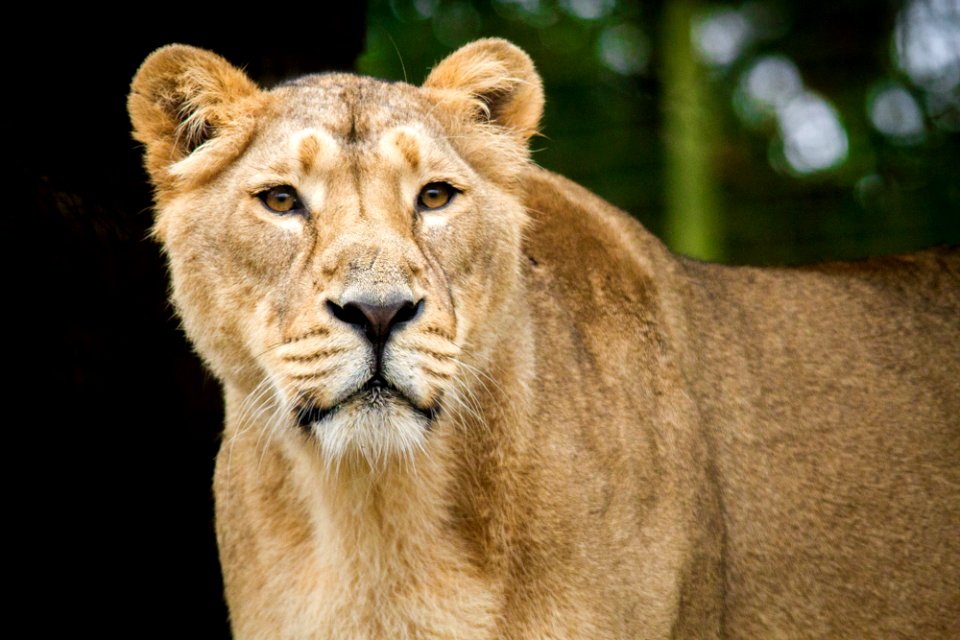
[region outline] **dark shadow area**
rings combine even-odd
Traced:
[[[38,10],[10,22],[2,47],[7,69],[2,123],[10,201],[1,218],[6,285],[13,288],[6,333],[13,346],[15,381],[7,383],[8,408],[22,408],[18,418],[7,420],[8,483],[13,510],[5,517],[14,534],[13,568],[19,599],[47,615],[15,611],[13,616],[30,615],[29,634],[51,637],[60,632],[108,637],[229,637],[213,529],[211,481],[222,421],[220,387],[191,352],[166,297],[167,275],[159,246],[147,237],[152,220],[150,193],[137,144],[131,138],[125,102],[129,82],[141,62],[155,48],[174,41],[212,48],[268,86],[288,74],[350,68],[363,47],[365,10],[360,4],[342,3],[279,24],[252,15],[246,28],[226,27],[196,6],[189,17],[140,18],[137,25],[110,26],[89,14],[45,16]]]

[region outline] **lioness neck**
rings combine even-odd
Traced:
[[[216,468],[217,530],[229,601],[242,604],[230,608],[237,637],[258,636],[266,628],[282,627],[277,636],[332,638],[405,637],[412,630],[430,630],[430,637],[495,637],[503,602],[504,548],[508,545],[502,529],[489,523],[502,522],[507,505],[497,498],[516,490],[503,485],[512,474],[509,450],[517,448],[516,427],[506,428],[505,420],[516,421],[524,409],[524,384],[508,391],[482,381],[508,367],[515,379],[525,380],[528,342],[521,333],[512,332],[510,349],[491,349],[492,356],[462,410],[439,418],[421,451],[372,464],[360,457],[331,462],[322,456],[309,436],[293,429],[271,430],[273,415],[267,407],[251,407],[253,395],[227,385],[227,430]],[[265,416],[253,422],[249,415]]]

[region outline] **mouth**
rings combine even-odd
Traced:
[[[335,404],[325,407],[320,406],[305,396],[296,408],[295,413],[298,425],[309,433],[313,426],[334,415],[349,405],[363,410],[385,412],[390,411],[398,401],[407,405],[426,420],[428,430],[439,413],[439,406],[435,404],[428,407],[420,407],[378,373],[373,376],[361,387]]]

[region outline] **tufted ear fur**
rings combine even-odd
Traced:
[[[185,45],[173,44],[154,51],[143,63],[133,79],[128,100],[128,109],[134,129],[133,137],[146,145],[145,165],[156,187],[161,190],[172,185],[172,181],[187,174],[199,178],[222,165],[221,160],[239,153],[248,140],[254,124],[257,98],[262,95],[254,83],[243,73],[215,54],[205,50]],[[185,162],[201,148],[205,149],[203,163],[192,162],[190,167],[177,167],[177,163]]]
[[[483,122],[489,122],[504,128],[523,143],[537,131],[544,104],[542,82],[529,56],[522,50],[506,40],[491,38],[470,43],[451,54],[434,68],[424,84],[424,88],[433,90],[441,102],[469,109],[470,117]]]

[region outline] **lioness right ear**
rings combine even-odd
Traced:
[[[156,187],[161,188],[178,173],[170,168],[191,154],[201,146],[218,138],[226,138],[220,146],[220,155],[235,152],[252,120],[249,100],[260,93],[257,87],[246,75],[212,52],[190,46],[175,44],[156,50],[143,63],[133,79],[128,100],[128,109],[134,129],[133,137],[146,145],[146,166]]]
[[[434,90],[449,103],[464,102],[474,118],[500,126],[524,143],[536,132],[543,111],[544,99],[541,79],[530,58],[522,49],[503,39],[490,38],[477,41],[464,46],[447,57],[434,68],[424,83],[424,88]]]

